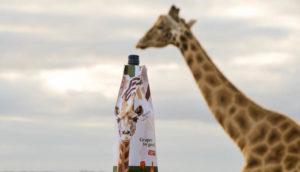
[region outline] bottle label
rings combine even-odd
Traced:
[[[130,172],[138,171],[153,172],[157,172],[156,147],[154,124],[154,118],[151,94],[147,74],[147,70],[145,66],[125,65],[124,72],[115,108],[114,116],[115,120],[114,121],[115,125],[114,130],[114,140],[113,151],[114,149],[113,171],[116,172],[126,171],[128,168]]]

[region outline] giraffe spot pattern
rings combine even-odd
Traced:
[[[183,51],[186,51],[188,49],[188,45],[185,43],[181,44],[184,45],[182,47]]]
[[[268,130],[267,126],[264,124],[259,125],[256,129],[255,127],[255,130],[250,133],[250,141],[252,144],[263,141],[265,138],[267,134]]]
[[[208,87],[204,87],[203,92],[203,94],[205,98],[208,105],[211,106],[212,102],[211,95],[211,91]]]
[[[217,95],[216,99],[217,97],[217,102],[218,106],[225,108],[230,104],[232,97],[229,91],[225,89],[222,89],[218,91],[216,97]]]
[[[199,54],[197,54],[196,59],[198,63],[199,63],[203,62],[203,57]]]
[[[128,159],[124,164],[125,168],[128,168],[128,163],[129,165]]]
[[[272,112],[268,114],[268,118],[267,118],[272,125],[276,125],[281,122],[285,120],[287,118],[282,115],[277,113]]]
[[[246,145],[246,143],[245,139],[241,139],[238,143],[238,147],[239,146],[242,151]]]
[[[285,122],[281,124],[280,129],[283,131],[287,130],[290,126],[290,123],[289,122]]]
[[[300,133],[299,129],[295,128],[297,127],[293,127],[285,134],[284,138],[287,143],[291,142],[297,138],[300,138]]]
[[[228,132],[231,137],[231,139],[232,137],[234,141],[239,135],[239,133],[237,129],[230,123],[228,125]]]
[[[236,108],[237,107],[233,106],[229,109],[229,114],[232,115],[236,112]]]
[[[183,32],[185,33],[185,34],[188,38],[192,38],[192,34],[188,31]]]
[[[284,155],[285,147],[281,144],[278,145],[272,148],[268,155],[267,156],[265,160],[265,161],[267,164],[274,163],[280,163]]]
[[[299,160],[299,158],[295,156],[289,155],[284,159],[285,168],[288,170],[292,170],[291,169],[295,168]]]
[[[248,111],[249,109],[249,113],[253,120],[257,121],[262,119],[265,115],[262,110],[261,108],[256,105],[251,105],[250,107],[249,105]]]
[[[204,71],[208,71],[206,72],[210,71],[213,71],[213,68],[211,64],[207,63],[206,62],[203,66]]]
[[[129,152],[128,150],[125,154],[125,158],[126,160],[129,156]]]
[[[253,168],[257,166],[261,165],[261,161],[257,158],[252,156],[248,159],[247,164],[247,166],[245,167],[249,168]]]
[[[205,78],[205,80],[210,86],[215,87],[220,85],[221,83],[220,82],[215,75],[207,75]]]
[[[293,144],[288,147],[288,151],[289,153],[300,154],[300,139],[297,143]]]
[[[271,145],[272,145],[276,142],[280,141],[280,134],[277,130],[277,129],[274,128],[274,130],[273,128],[269,135],[268,139],[268,143]]]
[[[238,93],[237,95],[236,93],[235,100],[236,104],[240,105],[241,106],[245,106],[249,103],[248,102],[245,96],[240,93]]]
[[[193,64],[193,60],[192,56],[188,56],[187,61],[188,66],[191,66]]]
[[[196,51],[197,50],[197,46],[196,48],[195,44],[192,43],[191,45],[191,49],[192,51]]]
[[[199,69],[195,69],[193,72],[194,77],[196,81],[200,80],[202,75],[200,70]]]
[[[215,116],[219,123],[223,126],[224,124],[224,114],[222,113],[218,110],[219,111],[217,111]]]
[[[245,115],[245,111],[243,110],[241,110],[234,118],[240,128],[244,134],[248,134],[246,133],[248,132],[250,127],[248,121],[247,117]]]
[[[180,38],[181,41],[185,42],[186,41],[186,37],[181,35]]]
[[[263,144],[259,145],[253,148],[253,151],[259,155],[262,156],[268,151],[268,149],[267,145]]]
[[[282,167],[280,166],[277,166],[273,167],[267,168],[265,172],[282,172]]]

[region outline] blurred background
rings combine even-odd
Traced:
[[[86,170],[112,172],[113,110],[121,80],[124,65],[127,61],[128,54],[135,53],[140,55],[141,63],[147,65],[156,119],[157,152],[159,170],[163,172],[175,172],[190,171],[229,172],[240,171],[243,165],[242,155],[236,146],[218,124],[209,111],[179,51],[173,45],[162,49],[135,50],[134,45],[154,23],[160,14],[166,14],[173,3],[181,9],[180,16],[186,19],[196,19],[197,23],[191,28],[194,34],[220,69],[240,90],[263,106],[285,113],[300,122],[299,90],[300,38],[300,3],[296,0],[271,0],[263,1],[216,0],[154,1],[130,0],[126,1],[116,0],[0,0],[0,170],[36,170],[71,171]]]

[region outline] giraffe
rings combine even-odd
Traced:
[[[210,110],[218,122],[240,149],[245,159],[245,163],[241,171],[246,172],[300,172],[300,126],[289,117],[274,111],[265,108],[259,105],[249,98],[231,83],[220,71],[216,66],[191,32],[191,26],[195,23],[195,19],[187,22],[179,16],[179,9],[174,6],[172,6],[167,15],[160,15],[157,21],[139,41],[136,45],[136,48],[144,49],[150,47],[164,47],[170,44],[176,46],[181,52],[197,84],[203,95]]]
[[[139,106],[134,110],[134,105],[136,94],[137,93],[132,93],[130,99],[131,97],[131,103],[127,105],[126,95],[124,94],[122,98],[122,105],[121,112],[118,106],[115,107],[115,115],[118,123],[120,139],[119,148],[119,157],[117,169],[118,172],[126,172],[130,171],[128,165],[129,161],[130,141],[132,136],[134,135],[136,128],[136,124],[140,115],[143,113],[143,109],[141,105]]]

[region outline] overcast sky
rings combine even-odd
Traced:
[[[237,147],[217,123],[209,111],[179,51],[171,46],[161,49],[136,50],[134,46],[139,39],[154,23],[160,14],[166,14],[173,3],[181,9],[180,14],[184,19],[197,19],[192,31],[220,69],[238,88],[261,105],[289,115],[300,122],[299,90],[300,40],[300,4],[298,0],[271,0],[262,2],[258,0],[246,2],[237,0],[224,1],[220,0],[150,1],[132,0],[128,1],[116,0],[0,0],[0,170],[83,170],[112,171],[113,110],[122,75],[123,66],[127,61],[128,54],[136,53],[141,56],[141,63],[147,66],[156,120],[157,149],[159,170],[163,172],[173,172],[190,171],[229,172],[240,171],[243,165],[242,155]]]

